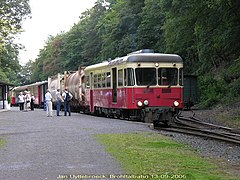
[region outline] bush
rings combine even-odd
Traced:
[[[218,105],[223,99],[226,93],[226,83],[222,80],[217,80],[212,77],[214,76],[210,74],[208,75],[207,75],[199,77],[199,83],[200,99],[200,104],[204,106],[205,107],[210,107]]]

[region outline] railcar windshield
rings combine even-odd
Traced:
[[[141,86],[145,86],[156,85],[157,83],[156,76],[157,78],[156,73],[156,68],[136,68],[135,73],[136,71],[136,75],[137,85]]]
[[[161,85],[169,85],[167,86],[177,85],[178,83],[178,69],[176,68],[159,68],[158,71],[158,84]]]

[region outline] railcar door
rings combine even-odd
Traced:
[[[112,68],[112,83],[113,87],[112,92],[112,101],[113,103],[117,103],[117,68]]]
[[[93,95],[94,83],[93,77],[93,73],[90,73],[90,112],[94,112]]]

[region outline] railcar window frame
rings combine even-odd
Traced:
[[[181,86],[185,85],[183,83],[184,79],[183,72],[183,68],[180,68],[179,71],[179,85]]]
[[[88,74],[86,77],[85,75],[86,88],[89,89],[90,89],[90,76]]]
[[[118,69],[118,87],[122,87],[123,85],[123,69]]]
[[[106,86],[106,73],[104,73],[106,72],[102,73],[102,88],[105,88]]]
[[[107,88],[110,88],[111,86],[111,72],[108,71],[106,74],[106,78]]]
[[[136,85],[139,86],[157,86],[157,69],[154,67],[137,67],[139,68],[135,68],[136,81]],[[151,72],[156,72],[154,73]],[[150,72],[147,72],[148,71]]]
[[[177,86],[178,84],[179,79],[178,72],[179,72],[178,68],[166,67],[161,67],[159,68],[158,69],[158,85],[161,86]],[[175,70],[175,72],[173,72],[173,73],[168,70]],[[161,70],[165,70],[165,72],[164,72]]]
[[[124,86],[129,86],[127,87],[131,86],[135,86],[135,76],[134,72],[135,72],[133,68],[125,68],[124,71]]]
[[[102,74],[100,73],[98,74],[97,75],[97,88],[101,88],[102,86],[102,78],[101,80]]]
[[[95,73],[93,77],[94,81],[94,88],[97,89],[98,85],[98,80],[97,82],[98,78],[98,75],[96,74]]]

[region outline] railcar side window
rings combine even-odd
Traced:
[[[118,71],[118,86],[123,86],[123,69],[119,70]]]
[[[98,74],[98,88],[101,88],[102,85],[101,74]]]
[[[183,68],[180,68],[179,73],[179,85],[181,85],[182,87],[183,83]]]
[[[133,68],[126,68],[128,69],[124,69],[124,85],[127,86],[134,86],[135,85],[134,78],[134,72]]]
[[[96,74],[94,76],[94,88],[97,88],[97,79],[98,81],[97,77],[98,78]]]
[[[107,87],[111,87],[111,73],[109,72],[107,72],[107,76],[106,79],[107,83]]]
[[[103,73],[102,76],[102,87],[105,88],[106,86],[106,73]]]
[[[158,71],[158,80],[159,85],[169,85],[167,86],[171,85],[169,86],[173,85],[177,85],[178,79],[178,69],[176,68],[159,68]]]
[[[90,80],[89,76],[85,76],[86,85],[86,89],[87,87],[89,90],[90,86]]]
[[[156,85],[157,84],[156,77],[156,69],[154,68],[136,68],[136,75],[137,85],[144,86]]]

